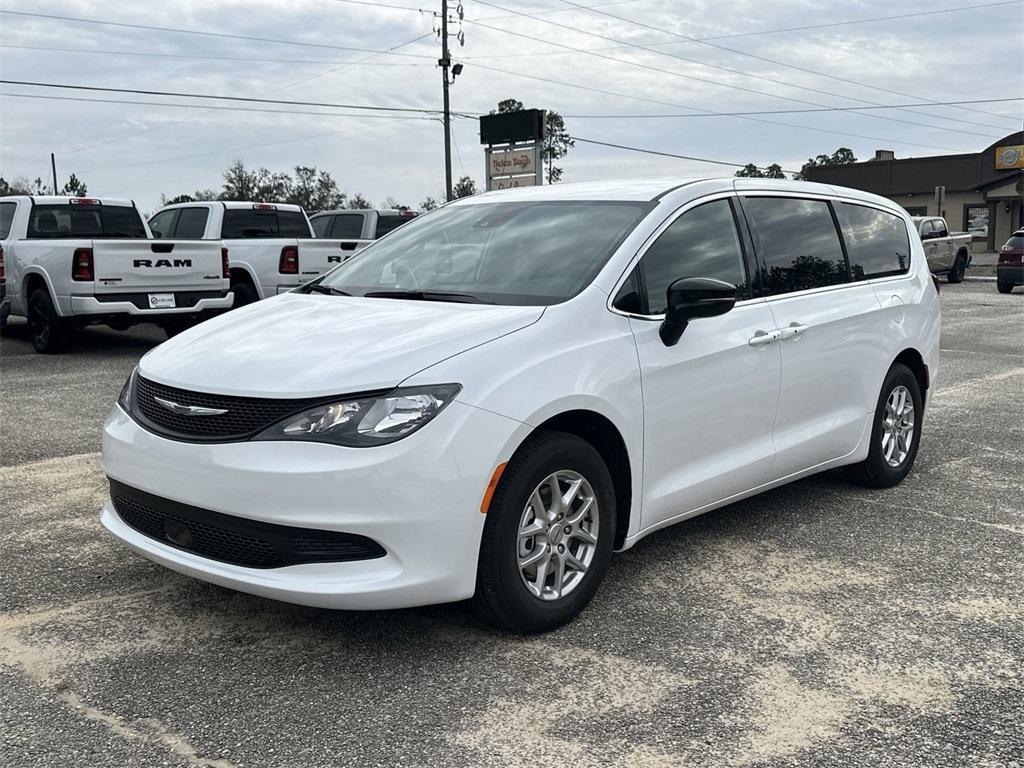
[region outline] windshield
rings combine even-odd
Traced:
[[[654,205],[646,202],[544,201],[472,204],[446,207],[414,220],[361,251],[358,256],[327,275],[321,282],[326,288],[352,295],[408,293],[403,298],[467,300],[516,305],[549,305],[569,299],[587,286],[617,247]]]

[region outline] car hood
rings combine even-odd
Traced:
[[[147,378],[173,387],[230,395],[282,397],[303,397],[349,393],[393,387],[413,374],[444,359],[530,325],[541,317],[544,307],[520,307],[289,293],[227,313],[194,327],[150,351],[140,362],[140,373]]]

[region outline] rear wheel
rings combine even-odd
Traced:
[[[488,510],[481,546],[474,606],[485,619],[519,633],[537,633],[551,630],[574,619],[591,600],[608,568],[615,534],[615,495],[610,475],[601,457],[590,444],[571,434],[541,431],[521,447],[506,467]]]
[[[231,290],[234,294],[234,300],[231,308],[238,308],[256,302],[259,298],[253,286],[244,280],[231,284]]]
[[[997,288],[998,292],[1005,294],[1011,293],[1014,287],[1014,284],[1009,282],[997,281]]]
[[[27,316],[33,346],[38,353],[50,354],[62,352],[69,346],[73,330],[71,323],[58,315],[48,291],[42,288],[36,288],[29,297]]]
[[[948,282],[953,284],[962,283],[966,269],[966,260],[962,254],[958,254],[947,276]]]
[[[895,363],[885,378],[876,409],[867,459],[852,468],[854,478],[863,484],[874,487],[891,487],[900,483],[910,471],[915,460],[920,440],[923,411],[922,397],[919,383],[913,372],[906,365]]]

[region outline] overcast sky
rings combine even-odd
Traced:
[[[884,147],[903,157],[977,151],[1021,127],[1024,101],[971,105],[970,110],[943,106],[912,110],[639,119],[638,115],[767,111],[1023,97],[1024,4],[952,0],[844,0],[840,3],[805,0],[572,0],[602,13],[560,0],[465,0],[464,47],[453,41],[453,56],[466,67],[452,88],[452,109],[472,113],[487,112],[505,97],[561,112],[575,136],[695,157],[798,169],[807,157],[848,145],[862,160]],[[272,39],[268,42],[0,14],[0,69],[2,79],[364,105],[439,109],[441,92],[432,14],[441,0],[198,0],[0,0],[2,10]],[[264,105],[256,108],[326,113],[291,114],[207,108],[246,105],[185,99],[0,85],[0,175],[49,178],[49,152],[55,151],[61,184],[72,171],[87,183],[90,194],[132,197],[146,210],[155,210],[161,196],[220,187],[222,170],[235,160],[277,171],[310,164],[330,172],[346,192],[361,192],[377,203],[390,195],[409,205],[443,193],[443,138],[440,122],[427,116],[389,113],[338,116],[348,110]],[[563,162],[565,181],[642,176],[732,175],[732,168],[578,143]],[[484,163],[475,119],[455,121],[454,173],[482,180]],[[199,108],[27,98],[12,95],[194,104]],[[912,17],[860,23],[840,23],[917,13]]]

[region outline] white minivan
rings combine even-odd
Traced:
[[[127,382],[103,432],[103,463],[111,491],[100,517],[108,530],[142,555],[177,571],[227,587],[295,603],[343,609],[396,608],[472,598],[485,617],[517,632],[540,632],[572,620],[594,596],[615,550],[624,550],[657,529],[823,470],[846,465],[868,486],[899,484],[915,463],[928,393],[934,388],[939,359],[940,300],[909,215],[890,200],[856,191],[804,182],[731,179],[567,184],[509,190],[462,199],[415,219],[331,272],[298,289],[206,322],[147,353]]]

